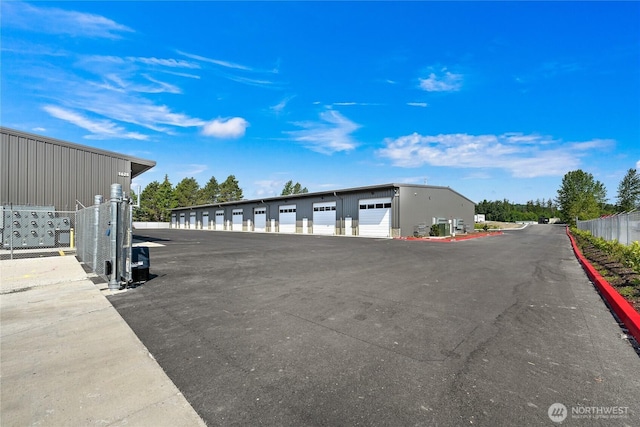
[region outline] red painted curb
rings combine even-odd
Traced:
[[[582,265],[588,276],[596,286],[603,297],[620,320],[625,326],[638,343],[640,343],[640,315],[627,300],[618,293],[598,272],[588,261],[583,255],[577,246],[574,238],[567,227],[566,230],[567,235],[570,239],[574,252],[577,258]]]

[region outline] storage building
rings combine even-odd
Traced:
[[[1,138],[0,145],[0,206],[51,206],[60,211],[68,211],[75,210],[78,204],[85,206],[94,205],[94,195],[102,195],[108,200],[111,184],[121,184],[125,195],[130,193],[132,179],[155,166],[155,162],[73,143],[2,127],[0,127]]]
[[[432,224],[448,224],[452,232],[465,232],[469,226],[473,231],[475,203],[469,199],[448,187],[391,183],[387,184],[259,199],[220,203],[172,209],[171,228],[256,232],[263,232],[380,237],[394,237],[418,235],[427,235]]]

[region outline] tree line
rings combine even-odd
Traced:
[[[484,200],[476,205],[476,214],[485,214],[487,220],[494,221],[514,222],[521,221],[534,221],[541,217],[558,217],[564,222],[570,225],[575,225],[576,219],[583,220],[595,219],[605,215],[632,211],[640,208],[640,177],[636,169],[630,168],[618,186],[616,204],[607,204],[607,195],[605,186],[599,181],[594,179],[592,174],[579,170],[571,171],[564,175],[562,182],[555,199],[530,201],[525,204],[514,204],[505,199],[501,201],[490,201]]]
[[[243,200],[244,196],[238,181],[234,175],[229,175],[225,181],[220,184],[213,175],[202,188],[194,178],[185,178],[174,187],[170,181],[167,174],[162,182],[154,181],[148,184],[140,194],[140,208],[134,210],[133,218],[135,221],[168,222],[171,217],[171,209],[182,207],[220,203]],[[302,187],[300,183],[290,180],[284,186],[281,195],[308,193],[307,187]],[[134,201],[137,201],[137,195],[133,194]]]

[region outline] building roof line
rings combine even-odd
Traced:
[[[131,162],[131,178],[134,178],[156,166],[156,162],[151,160],[139,158],[112,151],[105,150],[85,145],[70,142],[46,136],[18,130],[2,126],[0,126],[0,133],[5,133],[27,138],[37,140],[71,148],[77,149],[127,160]]]
[[[177,211],[189,209],[203,208],[212,207],[210,208],[231,206],[241,204],[262,203],[280,200],[284,202],[288,199],[296,199],[331,195],[335,195],[358,192],[376,190],[406,187],[442,189],[446,189],[462,197],[475,205],[473,201],[447,186],[423,185],[413,184],[387,183],[367,186],[330,190],[321,191],[280,196],[275,196],[252,199],[247,199],[225,202],[218,202],[206,204],[172,208],[171,211]]]

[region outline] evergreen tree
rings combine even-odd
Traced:
[[[177,184],[173,192],[174,199],[177,207],[183,207],[192,206],[200,204],[200,198],[201,194],[199,185],[194,178],[184,178],[181,182]]]
[[[308,190],[305,186],[304,189],[298,181],[294,185],[292,180],[288,180],[290,181],[286,182],[282,191],[281,195],[285,196],[286,195],[301,194],[308,193]]]
[[[154,221],[166,222],[170,221],[171,215],[170,209],[177,207],[173,192],[173,188],[166,174],[164,180],[159,186],[155,196],[155,204],[157,208],[157,217]]]
[[[293,187],[293,194],[301,194],[308,193],[308,189],[306,187],[302,188],[301,184],[297,182],[296,183]]]
[[[286,182],[283,189],[281,193],[282,196],[289,195],[293,194],[293,184],[292,180],[290,180]]]
[[[141,193],[140,209],[135,209],[138,214],[136,219],[140,221],[159,221],[160,214],[159,213],[160,209],[157,205],[157,195],[160,185],[159,181],[150,182]]]
[[[200,204],[211,204],[217,202],[220,194],[220,186],[215,177],[212,176],[205,186],[200,190]]]
[[[239,186],[238,182],[234,175],[229,175],[227,179],[220,185],[219,190],[219,195],[218,202],[226,202],[239,200],[243,200],[243,194],[242,190]]]
[[[638,174],[636,169],[629,169],[623,180],[619,183],[617,195],[617,207],[618,211],[623,212],[630,211],[639,207],[640,205],[640,177]]]

